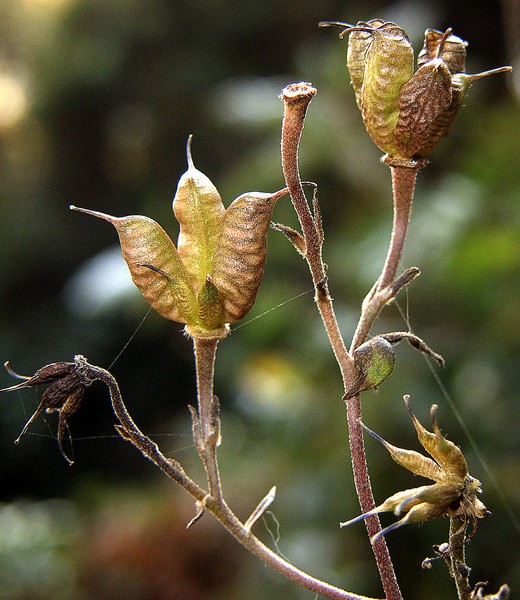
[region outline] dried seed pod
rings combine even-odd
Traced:
[[[452,74],[465,72],[466,52],[467,42],[456,36],[451,34],[451,28],[444,32],[428,28],[425,32],[425,38],[423,47],[420,52],[417,60],[418,68],[436,58],[441,58],[449,69]]]
[[[422,155],[423,149],[431,145],[431,127],[438,117],[443,114],[449,109],[452,99],[452,83],[449,69],[442,60],[437,58],[429,61],[418,69],[410,80],[402,86],[399,96],[399,112],[394,134],[400,157],[409,158]]]
[[[447,133],[464,100],[467,90],[473,81],[487,75],[512,70],[509,66],[476,75],[464,75],[467,42],[452,34],[451,28],[443,32],[431,29],[426,30],[424,44],[418,58],[418,71],[413,75],[413,51],[406,33],[395,24],[375,19],[366,23],[361,21],[354,27],[346,27],[341,36],[349,31],[349,44],[347,54],[347,62],[358,106],[361,110],[364,124],[370,136],[379,148],[388,154],[386,162],[395,165],[404,164],[426,157]],[[331,22],[326,24],[343,25]]]
[[[120,218],[82,208],[70,207],[73,209],[106,220],[114,225],[118,233],[121,245],[122,253],[134,282],[150,305],[165,318],[183,323],[197,319],[197,302],[189,276],[171,239],[158,223],[146,216],[134,215]]]
[[[187,145],[188,170],[181,176],[173,204],[173,210],[179,222],[180,230],[177,247],[161,227],[153,220],[143,216],[115,217],[87,209],[71,208],[103,219],[113,224],[118,232],[123,254],[135,283],[151,306],[166,318],[186,324],[186,332],[193,337],[223,338],[229,333],[229,324],[241,319],[253,305],[262,276],[266,258],[266,238],[273,209],[277,200],[287,193],[286,189],[271,194],[251,193],[239,196],[226,211],[216,188],[206,176],[195,168],[191,155],[191,135]]]
[[[276,201],[287,192],[283,190],[274,194],[260,193],[248,193],[237,198],[226,210],[220,235],[215,250],[215,257],[211,277],[221,296],[226,322],[231,323],[238,321],[247,313],[253,304],[262,278],[266,259],[267,234]]]
[[[385,534],[407,523],[420,523],[447,515],[471,520],[476,528],[477,520],[491,514],[477,497],[481,490],[479,481],[469,475],[467,463],[461,450],[454,444],[443,436],[438,426],[436,418],[436,404],[431,407],[433,433],[426,430],[419,422],[411,410],[408,396],[404,396],[405,403],[417,433],[419,441],[430,457],[424,456],[420,453],[395,447],[384,440],[363,424],[364,428],[387,448],[395,462],[414,473],[432,480],[434,484],[419,487],[398,492],[370,511],[341,524],[345,527],[371,515],[392,511],[398,516],[404,512],[406,515],[371,538],[372,543]]]
[[[82,355],[77,355],[74,362],[58,362],[47,365],[41,368],[31,377],[23,377],[24,381],[17,385],[0,390],[0,392],[11,391],[44,384],[50,384],[43,394],[40,402],[37,408],[25,425],[15,442],[17,444],[27,431],[29,427],[43,411],[48,413],[58,412],[59,416],[57,436],[58,445],[62,455],[69,464],[73,464],[73,460],[66,455],[63,446],[63,439],[65,432],[68,428],[67,419],[77,412],[81,405],[84,397],[85,389],[91,382],[84,374],[83,370],[87,360]]]
[[[398,155],[399,151],[394,132],[399,115],[399,99],[401,88],[413,76],[414,59],[412,46],[404,30],[392,23],[386,23],[375,29],[369,29],[372,39],[368,46],[366,53],[366,62],[362,88],[361,101],[362,118],[368,133],[379,148],[391,155]]]

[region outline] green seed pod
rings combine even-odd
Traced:
[[[448,29],[445,33],[432,29],[427,29],[425,33],[425,38],[423,47],[419,54],[417,61],[419,68],[432,59],[441,58],[446,64],[452,74],[465,72],[466,52],[467,42],[456,36],[451,34],[452,29]]]
[[[198,295],[198,319],[203,328],[210,331],[221,328],[225,323],[219,291],[212,281],[211,277],[207,275],[205,284],[202,287]]]
[[[343,399],[347,400],[362,391],[373,389],[377,387],[392,373],[395,362],[395,354],[391,344],[386,340],[380,336],[376,336],[358,347],[354,352],[353,356],[354,362],[357,372],[357,376],[355,382],[345,394]]]
[[[215,246],[220,233],[225,210],[220,195],[210,179],[195,167],[191,155],[191,135],[187,145],[187,155],[188,169],[180,178],[173,203],[174,214],[180,224],[180,229],[177,246],[179,255],[188,273],[196,281],[195,285],[198,290],[205,285],[207,275],[211,273],[215,250]]]
[[[347,67],[351,78],[351,82],[354,90],[357,104],[360,110],[362,109],[362,88],[366,66],[366,55],[369,47],[373,39],[373,34],[372,30],[392,24],[383,21],[379,19],[374,19],[367,23],[359,21],[354,29],[345,24],[346,32],[350,30],[347,52]]]
[[[396,25],[387,23],[375,29],[370,29],[372,39],[366,51],[366,63],[361,95],[361,106],[363,122],[371,138],[381,150],[391,155],[399,154],[398,146],[394,136],[394,132],[399,114],[399,97],[402,86],[412,77],[414,66],[413,50],[407,35],[403,30]]]

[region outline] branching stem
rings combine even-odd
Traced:
[[[376,600],[343,590],[315,578],[300,570],[264,545],[233,513],[221,496],[217,497],[210,495],[187,475],[181,465],[175,460],[164,456],[156,443],[140,431],[127,411],[117,382],[109,372],[84,361],[80,364],[86,384],[99,380],[108,386],[114,412],[120,423],[117,429],[121,436],[132,444],[147,458],[156,465],[168,476],[179,484],[207,510],[213,514],[220,522],[239,542],[273,569],[295,583],[322,596],[336,600]]]

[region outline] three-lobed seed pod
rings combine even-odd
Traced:
[[[421,159],[428,155],[448,132],[470,86],[476,80],[495,73],[510,71],[512,67],[503,67],[474,75],[465,75],[466,42],[451,33],[451,28],[444,33],[431,29],[426,30],[424,44],[418,58],[418,68],[414,73],[414,60],[413,49],[405,31],[394,23],[375,19],[367,22],[360,22],[353,26],[332,22],[324,22],[319,25],[340,25],[346,27],[339,37],[349,33],[347,64],[356,98],[367,131],[377,146],[392,158],[398,160]]]
[[[286,193],[285,189],[272,194],[253,192],[240,195],[226,210],[217,190],[211,181],[195,167],[191,155],[191,135],[187,147],[188,169],[180,178],[172,208],[180,226],[177,247],[159,224],[147,217],[138,215],[115,217],[99,212],[71,206],[72,209],[92,215],[112,223],[118,232],[123,255],[134,282],[150,305],[163,316],[171,320],[186,324],[186,332],[193,337],[226,337],[230,324],[242,319],[253,305],[263,274],[266,258],[267,233],[275,203]]]

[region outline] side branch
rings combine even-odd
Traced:
[[[315,578],[300,570],[265,546],[251,531],[252,524],[247,527],[237,518],[222,498],[214,498],[187,476],[182,467],[176,460],[165,457],[156,443],[140,431],[129,414],[124,403],[117,382],[109,372],[104,369],[89,364],[81,357],[81,370],[86,386],[99,379],[108,387],[114,412],[120,423],[117,429],[121,436],[132,444],[147,458],[161,469],[165,474],[178,483],[221,523],[240,543],[270,567],[295,583],[322,596],[336,600],[377,600],[340,589]]]

